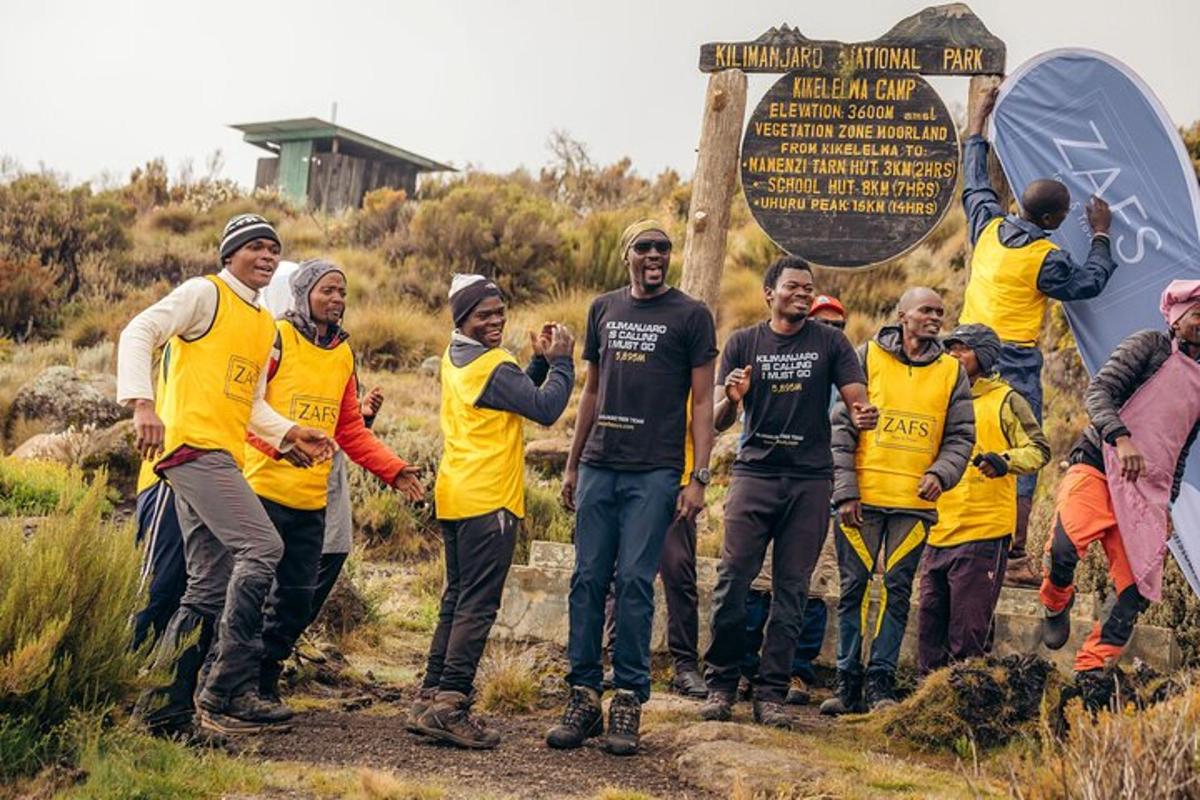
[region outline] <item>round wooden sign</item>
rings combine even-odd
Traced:
[[[847,74],[792,72],[778,80],[760,101],[746,128],[741,151],[741,175],[745,196],[755,220],[781,249],[822,266],[853,268],[873,266],[909,251],[932,231],[954,200],[959,164],[958,133],[954,122],[936,91],[920,75],[865,72]]]

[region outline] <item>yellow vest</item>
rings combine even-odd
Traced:
[[[441,429],[443,436],[443,454],[438,470],[435,491],[438,518],[442,520],[459,520],[483,515],[505,508],[521,519],[525,515],[523,418],[517,413],[476,407],[476,403],[483,392],[493,371],[502,363],[517,363],[514,357],[501,348],[493,348],[462,368],[453,365],[448,347],[441,363]]]
[[[933,509],[935,504],[917,497],[918,483],[939,452],[947,408],[958,377],[959,363],[944,353],[928,365],[911,366],[892,356],[873,341],[867,345],[866,365],[869,402],[879,409],[879,422],[874,430],[860,432],[856,459],[861,503],[882,508]]]
[[[971,273],[965,292],[963,309],[959,324],[982,323],[991,327],[1004,342],[1029,346],[1037,345],[1049,299],[1037,288],[1037,279],[1046,255],[1058,247],[1044,237],[1019,248],[1008,248],[999,241],[999,230],[1003,217],[998,217],[989,222],[978,239],[971,262]]]
[[[274,321],[266,310],[243,300],[222,280],[215,276],[206,276],[218,289],[217,311],[210,329],[198,339],[189,342],[176,335],[169,343],[169,359],[163,364],[166,375],[160,413],[165,429],[164,453],[168,455],[184,445],[201,450],[226,450],[241,467],[252,404],[261,371],[267,362],[275,335]]]
[[[969,542],[995,539],[1012,534],[1015,528],[1017,479],[1011,472],[1000,478],[987,478],[975,466],[968,466],[963,478],[956,486],[942,494],[937,503],[938,521],[929,534],[930,546],[948,547]],[[973,398],[976,438],[972,456],[987,452],[1002,453],[1010,447],[1003,430],[1000,414],[1012,388],[999,379],[991,379],[982,393]]]
[[[321,430],[332,438],[338,422],[342,398],[354,371],[354,359],[348,343],[343,342],[331,349],[319,347],[303,337],[289,321],[280,320],[276,323],[280,342],[280,358],[278,368],[267,384],[265,398],[269,405],[283,416],[301,425]],[[259,496],[288,507],[301,510],[317,510],[326,507],[328,479],[332,463],[328,460],[306,468],[299,468],[286,461],[272,458],[248,443],[245,447],[245,475],[248,483]]]

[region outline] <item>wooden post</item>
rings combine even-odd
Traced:
[[[1006,213],[1013,210],[1012,205],[1014,198],[994,149],[990,148],[988,163],[990,181],[999,196],[1000,205]],[[987,91],[1000,85],[1003,80],[1003,76],[997,75],[977,75],[970,78],[968,92],[968,106],[967,111],[969,119],[980,99]]]
[[[742,70],[730,69],[711,74],[707,91],[696,169],[692,182],[692,192],[683,257],[682,291],[706,303],[716,315],[732,202],[738,173],[740,144],[745,113],[747,81]]]

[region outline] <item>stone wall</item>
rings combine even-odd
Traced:
[[[529,565],[513,565],[492,635],[503,639],[549,641],[565,646],[568,633],[567,597],[574,560],[573,546],[535,540],[532,544]],[[1041,613],[1036,589],[1004,587],[998,603],[994,652],[998,655],[1038,651],[1064,670],[1071,670],[1074,653],[1087,636],[1101,610],[1098,596],[1079,596],[1072,612],[1072,636],[1066,647],[1052,652],[1040,646],[1039,629]],[[1138,625],[1123,662],[1139,658],[1160,671],[1176,670],[1183,660],[1171,629]],[[830,539],[821,557],[812,579],[812,593],[829,607],[829,622],[818,663],[833,667],[837,645],[836,614],[838,583],[836,560]],[[700,603],[700,648],[702,654],[708,643],[712,591],[716,581],[717,559],[700,558],[697,565]],[[661,587],[656,580],[656,601],[652,648],[657,652],[666,652],[665,604],[662,600]],[[914,588],[908,629],[901,655],[901,663],[914,664],[918,586]],[[877,617],[880,580],[874,581],[868,619],[873,622]],[[868,647],[873,623],[868,625]]]

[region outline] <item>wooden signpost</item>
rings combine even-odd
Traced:
[[[876,41],[848,43],[809,39],[791,26],[774,27],[753,41],[708,43],[701,47],[700,70],[711,74],[684,253],[684,289],[716,308],[729,214],[739,168],[747,202],[755,219],[781,248],[821,266],[860,268],[873,266],[914,248],[935,226],[953,202],[960,157],[957,130],[943,102],[921,75],[972,75],[971,106],[984,86],[994,85],[1004,73],[1005,47],[962,2],[927,8],[897,24]],[[741,125],[746,72],[785,73],[755,107],[737,154],[736,139],[728,135],[732,115],[715,109],[718,94]]]

